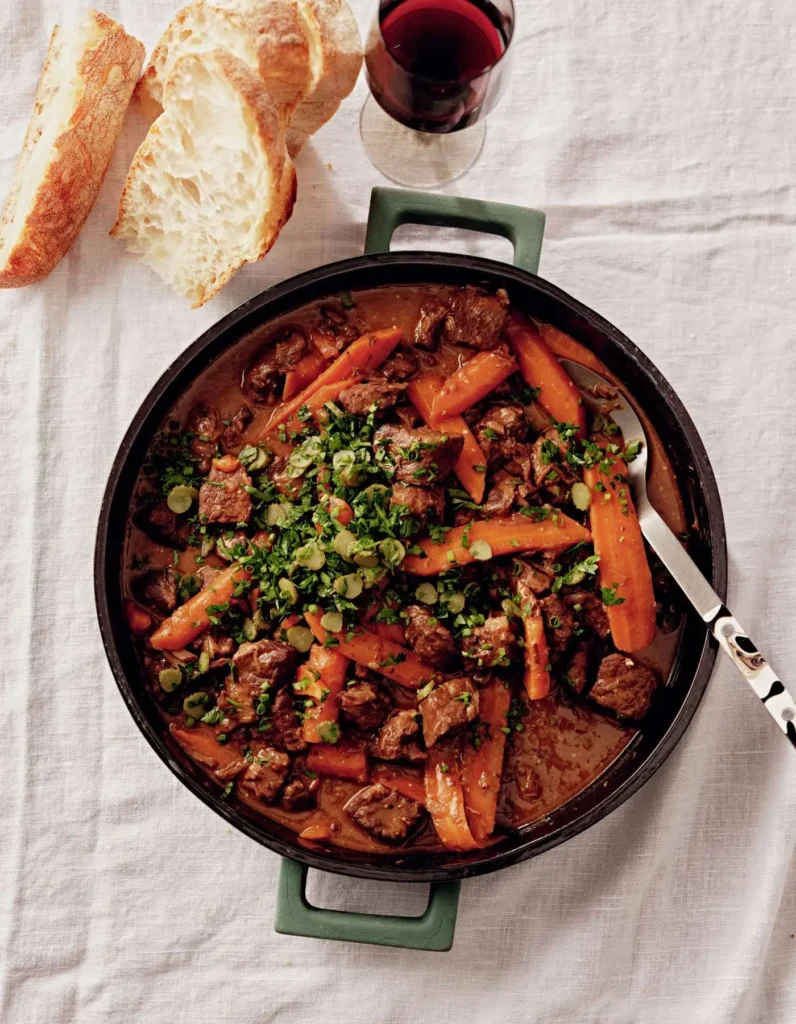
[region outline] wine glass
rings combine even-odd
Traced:
[[[437,187],[458,178],[477,160],[483,146],[485,131],[484,117],[499,103],[507,82],[515,18],[513,0],[380,0],[378,14],[368,40],[365,63],[371,93],[361,113],[361,135],[368,155],[375,166],[396,183],[423,188]]]

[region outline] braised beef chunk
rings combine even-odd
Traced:
[[[205,475],[210,471],[212,461],[217,451],[218,445],[222,432],[222,425],[220,415],[216,409],[205,404],[198,404],[192,410],[186,423],[186,429],[194,433],[190,446],[193,455],[197,461],[197,469],[200,474]]]
[[[352,725],[365,733],[379,728],[384,722],[391,709],[391,704],[385,690],[377,683],[367,679],[348,687],[339,694],[339,703],[343,723]]]
[[[576,693],[581,694],[585,692],[595,677],[599,661],[601,645],[590,637],[585,637],[576,643],[565,666],[563,676],[564,680]]]
[[[523,587],[535,595],[540,596],[550,590],[554,576],[541,567],[529,562],[519,559],[514,559],[514,565],[513,576],[516,588]]]
[[[488,464],[492,465],[511,454],[512,442],[521,442],[526,439],[528,431],[527,421],[523,407],[516,403],[506,403],[505,405],[493,406],[482,416],[475,426],[475,436],[487,460]]]
[[[232,658],[233,669],[225,683],[225,688],[219,699],[219,705],[237,724],[249,724],[258,719],[257,707],[266,691],[273,691],[282,686],[292,677],[298,658],[296,650],[291,645],[271,640],[263,640],[252,643],[242,643]]]
[[[536,486],[534,482],[534,447],[529,444],[511,441],[503,444],[505,460],[504,467],[507,472],[522,479],[529,489]]]
[[[532,461],[535,486],[544,488],[554,500],[560,500],[568,496],[570,488],[577,478],[565,458],[569,445],[562,442],[557,430],[551,427],[538,437],[532,448]]]
[[[483,625],[473,627],[471,635],[463,637],[462,646],[466,657],[478,667],[507,667],[517,659],[518,652],[517,637],[514,625],[506,615],[494,615],[489,617]]]
[[[240,645],[233,660],[239,682],[261,689],[264,683],[269,689],[275,689],[287,683],[292,677],[298,661],[298,653],[292,645],[278,641],[265,639],[254,642],[248,642]]]
[[[253,759],[240,780],[240,788],[250,795],[266,803],[272,803],[276,798],[285,781],[291,764],[290,755],[270,747],[259,747],[252,751]]]
[[[484,500],[482,507],[484,514],[492,516],[499,516],[508,514],[518,495],[518,488],[527,488],[518,478],[512,476],[503,470],[499,470],[493,477],[492,484]]]
[[[319,310],[322,329],[337,340],[339,345],[338,352],[347,343],[362,335],[365,329],[355,308],[347,307],[341,300],[327,302],[322,305]]]
[[[256,355],[243,374],[243,389],[255,402],[274,403],[279,396],[281,377],[294,367],[307,351],[308,343],[303,333],[297,330],[289,330],[277,336],[279,340],[272,338],[264,349]]]
[[[150,504],[145,504],[133,515],[134,524],[157,543],[162,545],[180,550],[184,550],[188,545],[191,532],[191,525],[181,516],[176,514],[170,509],[165,501],[160,501]]]
[[[461,435],[450,435],[425,428],[411,430],[396,426],[381,426],[374,436],[374,449],[386,451],[395,466],[395,480],[409,485],[422,486],[444,480],[450,473],[462,450],[464,440]]]
[[[444,323],[444,334],[451,343],[466,345],[479,349],[494,349],[497,345],[506,320],[508,304],[508,295],[502,288],[494,295],[468,285],[454,296],[452,307]]]
[[[170,614],[177,606],[177,583],[174,574],[170,568],[148,570],[134,581],[133,590],[136,597],[141,603],[164,615]]]
[[[456,665],[459,656],[453,636],[449,629],[440,623],[427,607],[412,605],[407,608],[406,643],[421,660],[435,667],[444,670]]]
[[[397,710],[390,715],[371,746],[371,753],[378,759],[389,761],[401,760],[411,762],[424,761],[425,755],[419,744],[420,728],[417,711],[411,710]]]
[[[583,624],[600,638],[605,639],[610,635],[610,628],[607,613],[601,599],[594,594],[587,592],[578,591],[569,594],[564,598],[565,602],[575,613]]]
[[[218,668],[225,664],[235,652],[236,646],[234,639],[223,633],[216,627],[199,637],[191,646],[192,649],[207,653],[210,659],[211,668]]]
[[[268,733],[268,737],[277,748],[293,752],[302,751],[307,748],[307,744],[303,737],[301,722],[295,707],[293,693],[288,689],[281,689],[273,700],[270,721],[273,729]]]
[[[417,356],[409,349],[400,345],[381,366],[379,372],[387,380],[392,382],[409,380],[416,373],[419,364]]]
[[[393,506],[402,505],[407,507],[410,514],[422,519],[428,518],[440,522],[444,519],[445,509],[445,492],[443,487],[416,487],[398,483],[393,484],[390,502]]]
[[[611,709],[621,716],[638,720],[644,717],[649,709],[652,695],[658,684],[658,678],[649,667],[624,654],[614,653],[604,658],[600,664],[596,681],[590,693],[591,699],[603,706]]]
[[[251,478],[239,462],[233,472],[224,472],[214,464],[207,479],[202,483],[199,495],[199,510],[200,520],[204,523],[227,523],[248,522],[252,511],[252,503],[251,498],[244,488],[252,485]]]
[[[316,806],[320,783],[320,779],[307,769],[306,758],[301,756],[294,759],[291,775],[286,784],[280,800],[281,805],[288,810],[305,810]]]
[[[348,800],[343,810],[362,828],[379,838],[390,841],[401,841],[418,825],[424,814],[424,809],[420,804],[390,789],[382,783],[377,783],[361,790]]]
[[[544,619],[546,635],[551,656],[554,660],[561,656],[568,645],[572,636],[576,624],[573,612],[558,594],[551,594],[540,601]]]
[[[376,410],[385,410],[394,406],[403,395],[405,388],[404,384],[373,380],[353,385],[339,394],[339,402],[349,414],[366,415],[375,407]]]
[[[419,319],[415,329],[414,342],[416,347],[429,351],[434,351],[438,348],[442,327],[450,308],[448,304],[439,300],[430,300],[422,306]]]
[[[403,404],[395,407],[394,412],[396,418],[401,426],[407,429],[413,429],[421,423],[421,419],[416,409],[411,405]]]
[[[470,678],[459,677],[438,685],[420,704],[423,721],[423,736],[427,748],[438,740],[452,730],[476,719],[479,711],[479,694]]]
[[[253,415],[249,406],[243,405],[225,428],[221,440],[222,448],[225,454],[238,455],[244,446],[243,435],[252,420]]]

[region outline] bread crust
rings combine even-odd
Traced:
[[[92,45],[85,49],[78,64],[78,74],[82,84],[82,93],[77,97],[68,128],[56,138],[54,155],[36,189],[22,229],[0,268],[0,287],[11,288],[32,284],[47,276],[70,248],[92,208],[106,172],[145,54],[143,44],[125,31],[122,26],[98,11],[89,11],[96,33]],[[13,228],[16,202],[25,166],[21,157],[14,182],[3,212],[0,236]],[[42,110],[44,84],[51,69],[58,32],[57,26],[51,38],[34,105],[34,112]],[[23,155],[32,148],[38,136],[38,128],[31,122],[23,148]]]
[[[363,62],[362,42],[357,23],[347,0],[297,0],[311,47],[317,48],[317,59],[320,73],[311,91],[293,112],[288,130],[287,145],[291,157],[295,157],[313,134],[333,117],[342,101],[354,90]]]
[[[153,121],[163,112],[163,81],[168,69],[170,39],[177,39],[193,17],[212,10],[247,36],[256,51],[256,64],[263,80],[288,119],[287,146],[290,157],[295,157],[313,134],[335,114],[340,104],[353,90],[362,66],[362,42],[356,20],[347,0],[226,0],[222,3],[211,0],[196,0],[175,15],[154,51],[136,90],[136,96],[146,116]]]
[[[228,0],[223,4],[197,0],[177,12],[158,43],[136,88],[136,97],[146,115],[153,121],[163,110],[164,79],[169,65],[170,37],[179,37],[197,16],[225,18],[230,25],[249,39],[262,80],[287,117],[310,86],[310,64],[309,45],[295,0]]]
[[[274,185],[273,193],[258,225],[256,245],[248,256],[231,264],[208,286],[201,286],[192,308],[198,308],[219,292],[242,265],[262,259],[272,248],[281,229],[291,216],[297,195],[297,181],[294,166],[286,150],[284,122],[279,109],[257,73],[244,62],[224,49],[218,49],[208,54],[187,54],[176,62],[164,90],[164,117],[169,117],[169,98],[171,90],[178,88],[181,67],[188,62],[208,63],[213,60],[238,94],[252,117],[253,127],[270,167]],[[135,203],[136,199],[136,179],[143,168],[159,158],[155,155],[164,122],[157,119],[132,161],[120,198],[117,218],[110,235],[124,239],[137,238]]]

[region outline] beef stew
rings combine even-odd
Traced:
[[[393,854],[396,848],[473,849],[552,811],[594,780],[629,743],[670,666],[678,632],[669,592],[660,615],[646,563],[630,565],[642,586],[603,576],[591,543],[591,519],[614,500],[622,529],[633,529],[634,511],[621,478],[621,459],[632,457],[605,418],[591,412],[563,375],[556,354],[595,365],[595,357],[575,341],[511,308],[505,294],[430,286],[376,289],[317,302],[259,330],[206,372],[170,415],[142,472],[128,543],[128,614],[149,684],[177,741],[230,794],[313,842]],[[684,529],[681,501],[666,456],[652,431],[650,497],[675,530]],[[617,650],[611,632],[630,619],[645,641],[641,649]],[[467,344],[468,302],[478,329]]]

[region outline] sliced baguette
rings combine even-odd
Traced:
[[[137,97],[152,121],[161,113],[163,84],[174,62],[184,54],[221,46],[229,50],[259,73],[290,121],[288,132],[288,150],[291,156],[297,155],[312,135],[334,115],[343,99],[353,90],[362,64],[362,42],[353,13],[345,0],[198,0],[179,11],[168,27],[157,46],[138,86]]]
[[[310,84],[310,53],[303,23],[294,0],[227,0],[223,2],[197,0],[177,12],[162,36],[137,87],[136,95],[146,115],[153,121],[163,110],[163,84],[168,78],[176,61],[187,54],[206,52],[223,47],[258,72],[277,103],[289,115]]]
[[[351,93],[356,83],[362,64],[362,42],[355,17],[346,0],[297,0],[310,46],[312,82],[304,97],[291,116],[287,140],[288,150],[293,158],[300,152],[310,137],[334,116],[343,100]]]
[[[114,21],[95,10],[88,10],[73,31],[62,31],[57,25],[53,31],[37,91],[33,111],[10,192],[0,219],[0,288],[27,286],[47,276],[70,248],[96,199],[145,56],[144,46]]]
[[[297,192],[294,167],[286,151],[284,120],[259,76],[238,58],[222,48],[206,54],[189,54],[177,61],[164,88],[164,113],[155,121],[133,160],[120,200],[118,217],[110,233],[120,238],[170,285],[197,308],[218,292],[242,264],[262,258],[273,245],[282,226],[290,217]]]

